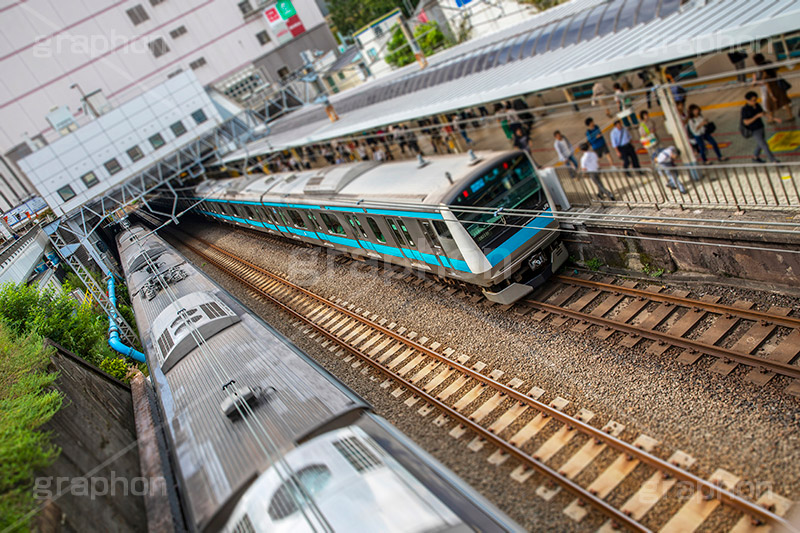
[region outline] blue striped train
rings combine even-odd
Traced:
[[[182,200],[182,207],[194,206],[194,211],[211,219],[338,250],[355,257],[381,260],[480,287],[487,299],[500,304],[512,304],[542,284],[567,260],[567,252],[559,239],[558,224],[551,214],[552,200],[539,179],[534,164],[525,152],[515,151],[470,153],[394,162],[356,162],[312,170],[204,181],[196,187],[194,196]]]

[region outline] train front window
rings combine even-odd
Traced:
[[[524,153],[502,162],[470,183],[451,203],[452,210],[479,246],[483,249],[493,249],[530,220],[532,216],[509,215],[508,211],[516,209],[538,210],[542,208],[546,200],[535,171],[528,157]]]

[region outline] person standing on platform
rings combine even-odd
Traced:
[[[689,105],[689,117],[688,124],[689,130],[695,140],[699,153],[704,164],[709,164],[706,154],[706,141],[710,144],[714,150],[720,162],[726,161],[728,158],[723,157],[720,151],[719,147],[712,134],[715,129],[714,124],[708,121],[702,114],[700,107],[695,104]]]
[[[636,151],[632,143],[632,139],[630,134],[626,128],[624,128],[621,120],[614,121],[614,128],[611,132],[611,144],[615,149],[618,156],[623,162],[623,168],[627,169],[631,166],[639,170],[640,165]]]
[[[614,166],[612,158],[601,129],[595,124],[593,119],[590,117],[585,120],[585,124],[587,128],[586,133],[587,140],[599,158],[605,155],[608,161],[610,166]]]
[[[761,87],[762,99],[766,104],[768,123],[775,122],[774,114],[781,109],[786,110],[790,121],[794,119],[792,108],[791,100],[788,95],[788,89],[792,87],[787,81],[779,77],[777,69],[771,67],[772,63],[765,58],[762,54],[755,54],[753,58],[755,63],[765,68],[754,75]],[[780,124],[780,119],[776,121]]]
[[[603,199],[607,196],[612,200],[616,199],[609,189],[605,188],[600,179],[599,174],[599,159],[597,155],[592,149],[589,143],[582,143],[580,148],[583,153],[580,163],[580,168],[587,176],[591,178],[598,188],[598,198]]]
[[[578,164],[573,154],[574,150],[568,139],[562,135],[561,131],[555,131],[554,134],[555,139],[554,146],[555,150],[557,153],[560,161],[566,164],[577,171],[578,168]]]
[[[680,155],[680,150],[673,146],[669,146],[660,151],[656,156],[655,161],[660,172],[667,177],[667,187],[674,189],[677,188],[683,195],[687,192],[684,186],[677,178],[675,169],[677,160]]]
[[[658,145],[659,141],[657,135],[655,121],[651,119],[647,110],[642,110],[640,113],[640,123],[639,128],[640,142],[647,150],[652,161],[658,152]]]
[[[533,147],[532,142],[529,136],[521,126],[517,128],[513,141],[513,146],[523,151],[527,152],[536,167],[539,167],[532,155],[532,151]]]
[[[758,163],[764,163],[760,156],[763,151],[771,162],[778,162],[768,145],[765,138],[765,125],[763,119],[766,114],[763,108],[758,102],[758,93],[751,91],[745,94],[746,104],[741,110],[741,125],[740,129],[743,136],[747,138],[752,137],[756,143],[756,148],[752,161]],[[774,119],[780,123],[780,119]]]

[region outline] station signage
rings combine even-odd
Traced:
[[[269,6],[264,9],[263,13],[278,46],[288,42],[299,35],[305,32],[305,28],[299,17],[295,8],[290,0],[281,0],[275,4]]]

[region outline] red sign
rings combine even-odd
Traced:
[[[292,36],[295,37],[303,33],[305,29],[298,15],[294,15],[287,20],[287,26],[290,31]]]
[[[269,22],[275,22],[279,20],[281,18],[279,13],[275,7],[270,7],[272,8],[267,9],[264,13],[266,17]]]

